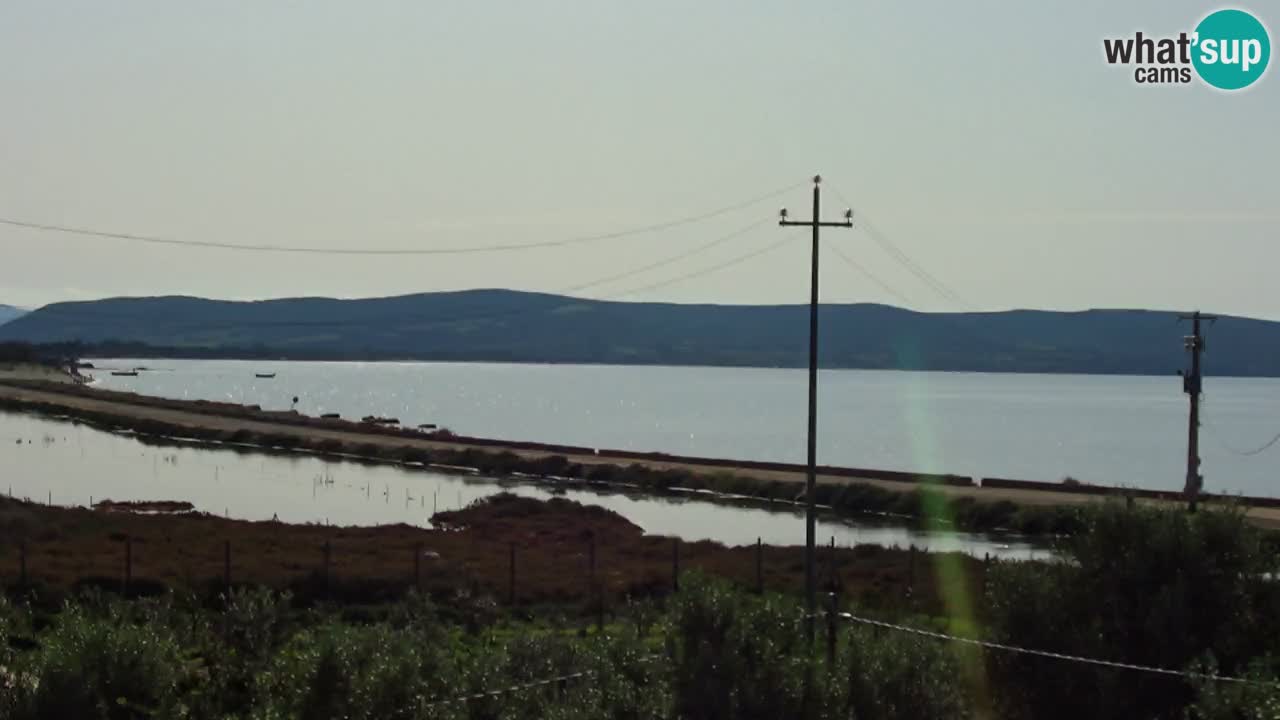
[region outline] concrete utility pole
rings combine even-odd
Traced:
[[[1199,472],[1200,461],[1199,452],[1199,407],[1202,390],[1202,376],[1201,355],[1205,348],[1205,342],[1201,332],[1201,320],[1216,321],[1216,316],[1203,315],[1199,310],[1189,315],[1180,315],[1181,320],[1191,320],[1193,324],[1193,334],[1184,337],[1184,348],[1191,353],[1191,370],[1183,376],[1184,392],[1190,396],[1186,478],[1184,490],[1188,505],[1188,511],[1192,513],[1196,512],[1199,493],[1203,484],[1203,478]]]
[[[847,208],[843,222],[821,222],[820,217],[820,176],[815,175],[813,179],[812,218],[807,221],[788,220],[788,212],[784,207],[780,212],[780,226],[807,226],[812,228],[810,317],[809,352],[807,452],[806,511],[806,609],[807,615],[806,628],[811,644],[815,637],[814,615],[816,611],[815,498],[816,472],[817,379],[819,276],[819,228],[824,227],[839,227],[852,228],[852,210]]]

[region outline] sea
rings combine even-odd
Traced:
[[[420,362],[322,362],[135,359],[95,360],[95,386],[174,398],[220,400],[313,414],[336,412],[349,419],[372,415],[397,418],[402,425],[435,424],[465,435],[722,458],[804,462],[806,447],[807,373],[804,369]],[[1179,377],[826,370],[819,373],[817,454],[820,464],[1056,482],[1071,478],[1086,483],[1179,491],[1184,485],[1188,439],[1188,402]],[[1279,494],[1280,379],[1207,377],[1205,383],[1200,433],[1201,470],[1207,491],[1268,497]],[[136,377],[113,376],[111,370],[141,368]]]

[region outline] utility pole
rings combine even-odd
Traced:
[[[1199,493],[1203,483],[1203,478],[1199,472],[1200,461],[1199,452],[1199,407],[1202,390],[1202,376],[1201,355],[1205,348],[1205,341],[1201,332],[1201,320],[1216,321],[1216,316],[1203,315],[1199,310],[1189,315],[1181,315],[1180,320],[1192,320],[1192,335],[1184,336],[1184,348],[1191,353],[1191,367],[1189,372],[1183,375],[1184,392],[1189,395],[1189,415],[1186,480],[1184,490],[1190,514],[1196,512]]]
[[[805,553],[806,575],[806,626],[811,645],[815,637],[816,589],[815,510],[817,399],[819,271],[819,231],[821,227],[839,227],[852,228],[852,209],[847,209],[842,222],[824,222],[820,220],[820,175],[815,175],[813,179],[812,218],[807,221],[789,221],[787,209],[783,208],[780,212],[779,226],[807,226],[812,228],[808,395],[806,506],[806,548]]]

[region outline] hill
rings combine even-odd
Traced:
[[[0,304],[0,326],[23,315],[26,311],[20,308],[2,304]]]
[[[0,341],[99,343],[87,353],[230,357],[286,357],[300,359],[388,359],[768,366],[804,366],[807,362],[808,306],[751,306],[608,302],[503,290],[477,290],[368,299],[297,298],[247,302],[221,301],[187,297],[118,298],[48,305],[0,327]],[[883,305],[851,304],[822,306],[821,364],[825,367],[982,371],[1171,374],[1185,365],[1182,337],[1187,331],[1170,311],[1118,310],[1063,312],[1022,310],[984,313],[921,313]],[[1209,330],[1207,372],[1220,375],[1280,376],[1280,323],[1226,316]]]

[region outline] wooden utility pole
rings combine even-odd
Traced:
[[[1191,353],[1191,367],[1189,372],[1183,375],[1184,392],[1189,395],[1189,416],[1186,477],[1184,491],[1188,505],[1188,511],[1192,513],[1196,512],[1199,493],[1203,484],[1203,476],[1199,473],[1200,460],[1199,453],[1200,399],[1202,392],[1202,373],[1201,356],[1205,348],[1205,341],[1201,332],[1201,320],[1216,321],[1216,316],[1203,315],[1199,310],[1189,315],[1181,315],[1179,319],[1192,321],[1192,335],[1184,336],[1184,348]]]
[[[846,210],[844,220],[839,222],[824,222],[820,220],[820,176],[815,175],[813,179],[812,216],[808,221],[789,221],[787,209],[780,210],[780,226],[807,226],[812,228],[808,398],[806,509],[806,594],[807,632],[811,644],[815,636],[814,617],[816,610],[815,529],[816,442],[817,402],[819,269],[819,231],[821,227],[839,227],[852,228],[852,209]]]

